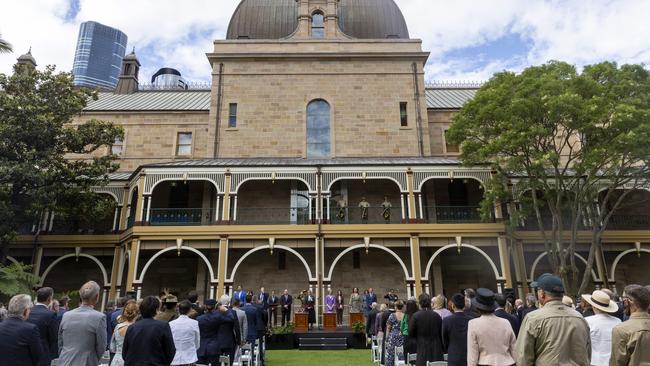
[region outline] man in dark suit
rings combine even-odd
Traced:
[[[63,296],[59,301],[59,310],[57,314],[57,319],[60,325],[60,323],[64,314],[69,310],[68,305],[70,300],[68,296]]]
[[[227,355],[230,360],[230,365],[233,365],[235,352],[241,338],[240,328],[237,315],[235,311],[228,308],[231,299],[226,295],[221,297],[219,306],[213,315],[217,329],[217,346],[219,355]],[[216,365],[220,364],[219,362],[215,363],[211,364]]]
[[[44,287],[37,290],[37,302],[31,311],[27,321],[37,326],[39,331],[42,348],[49,357],[43,357],[40,364],[44,366],[49,366],[52,360],[58,357],[58,343],[57,339],[59,322],[57,320],[57,314],[48,308],[53,298],[53,289],[49,287]]]
[[[285,289],[283,294],[280,299],[280,303],[282,315],[282,320],[281,322],[282,326],[290,322],[292,307],[293,300],[291,295],[289,294],[287,289]]]
[[[505,311],[505,308],[507,300],[503,294],[496,294],[495,299],[498,306],[494,314],[498,317],[508,320],[516,336],[518,336],[520,326],[519,321],[516,316],[509,314]]]
[[[277,308],[279,305],[279,299],[277,295],[276,297],[275,291],[272,291],[267,301],[268,313],[268,327],[277,326]]]
[[[221,354],[219,350],[219,327],[217,323],[217,318],[212,310],[217,304],[216,300],[212,299],[204,301],[207,309],[202,316],[201,314],[197,319],[199,327],[200,337],[200,346],[197,352],[198,358],[198,363],[203,364],[219,364],[218,359]]]
[[[371,303],[371,310],[368,314],[368,316],[366,324],[366,333],[370,336],[376,335],[375,334],[375,324],[377,315],[379,312],[377,303],[373,303],[372,305]]]
[[[261,303],[265,312],[268,310],[268,304],[267,302],[269,298],[269,294],[266,292],[264,287],[261,287],[260,290],[259,295],[258,293],[255,297],[255,303]]]
[[[416,366],[426,366],[428,362],[437,361],[442,361],[444,358],[442,335],[442,319],[439,314],[431,309],[431,297],[427,294],[423,294],[418,298],[421,309],[412,316],[408,323],[409,337],[416,339],[417,351]]]
[[[241,308],[245,312],[248,324],[248,332],[246,341],[254,346],[255,342],[257,338],[258,330],[258,321],[259,317],[258,314],[259,308],[252,303],[252,297],[249,293],[246,298],[246,304]]]
[[[268,321],[267,316],[267,312],[264,308],[262,301],[264,300],[258,298],[256,306],[258,310],[257,313],[257,339],[260,345],[264,344],[264,339],[266,332],[266,325]],[[264,356],[263,347],[260,347],[261,352],[260,353],[260,361],[262,366],[264,365]]]
[[[7,311],[7,317],[4,321],[0,322],[0,365],[25,366],[36,366],[41,364],[41,358],[49,358],[49,355],[44,352],[42,348],[37,325],[24,321],[28,319],[32,305],[31,299],[29,295],[17,295],[10,299]]]
[[[443,344],[448,354],[448,366],[467,366],[467,342],[468,324],[472,317],[465,312],[466,300],[465,296],[461,294],[456,294],[452,296],[452,306],[453,314],[442,320],[442,336]]]
[[[367,316],[372,309],[372,304],[377,302],[377,297],[372,288],[368,288],[368,293],[365,298],[365,307],[364,312],[366,316]]]
[[[128,327],[125,337],[122,352],[123,357],[126,365],[137,365],[166,366],[171,364],[174,358],[176,350],[169,323],[155,320],[154,318],[160,305],[159,299],[153,296],[149,296],[144,298],[139,306],[140,313],[143,318]]]

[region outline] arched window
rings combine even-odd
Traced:
[[[307,158],[326,158],[330,157],[330,106],[325,100],[313,100],[307,107]]]
[[[324,16],[321,12],[317,12],[312,15],[312,38],[316,39],[320,39],[324,38],[325,34],[324,20]]]

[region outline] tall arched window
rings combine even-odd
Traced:
[[[330,147],[330,106],[325,100],[313,100],[307,107],[307,158],[326,158],[330,157],[331,150]]]
[[[324,20],[324,16],[321,12],[317,12],[312,15],[312,38],[319,39],[320,39],[324,38],[325,34]]]

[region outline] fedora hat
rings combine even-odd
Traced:
[[[476,289],[476,297],[472,299],[472,304],[476,309],[491,312],[489,311],[493,311],[498,307],[495,298],[494,292],[488,289],[482,288]]]
[[[582,295],[582,298],[587,302],[593,307],[605,312],[610,313],[616,313],[619,309],[618,304],[611,300],[608,294],[599,290],[595,290],[591,295],[587,294]]]

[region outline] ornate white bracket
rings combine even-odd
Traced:
[[[275,245],[275,239],[274,237],[270,237],[269,240],[269,244],[270,254],[273,255],[273,253]]]
[[[462,237],[460,236],[456,236],[455,238],[458,254],[462,253],[461,252],[462,244]]]
[[[75,247],[75,259],[77,263],[79,259],[79,257],[81,253],[82,248],[80,247]]]
[[[367,254],[368,254],[370,245],[370,237],[364,237],[364,242],[366,253]]]
[[[180,256],[182,245],[183,247],[183,239],[181,238],[177,238],[176,241],[177,256]]]

